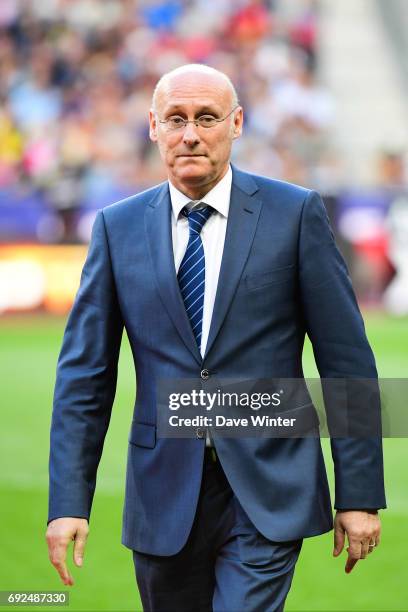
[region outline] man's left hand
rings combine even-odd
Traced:
[[[348,556],[345,567],[345,572],[350,573],[358,561],[367,557],[380,542],[381,524],[379,516],[375,511],[357,510],[337,511],[334,521],[334,547],[333,554],[335,557],[339,556],[344,547],[346,533],[349,544],[347,548]]]

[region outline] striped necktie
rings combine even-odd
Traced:
[[[201,208],[189,210],[185,206],[180,213],[188,219],[189,227],[189,238],[187,248],[179,268],[177,276],[181,293],[185,306],[198,347],[200,348],[201,344],[204,299],[205,279],[205,261],[204,250],[200,233],[205,223],[213,212],[213,208],[206,206]]]

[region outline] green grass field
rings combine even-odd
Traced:
[[[2,423],[0,488],[1,494],[1,534],[0,590],[66,590],[48,559],[45,537],[47,513],[47,479],[50,419],[55,368],[65,320],[38,316],[0,318],[0,355]],[[408,468],[408,447],[406,439],[391,439],[384,442],[388,509],[382,513],[383,525],[382,545],[365,561],[361,561],[349,576],[344,573],[345,552],[340,559],[332,559],[332,534],[305,540],[287,605],[287,611],[408,611]],[[70,555],[69,561],[76,583],[70,590],[70,610],[97,611],[141,610],[136,589],[131,552],[120,544],[127,439],[132,413],[135,388],[133,367],[128,345],[124,342],[120,363],[118,390],[99,472],[84,566],[80,569],[73,566]],[[408,373],[408,319],[392,319],[379,315],[366,315],[367,332],[376,356],[380,375],[384,377],[406,377]],[[309,345],[305,357],[305,371],[308,376],[316,375]],[[333,472],[326,441],[324,443],[329,475]]]

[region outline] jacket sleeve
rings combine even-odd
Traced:
[[[330,430],[337,417],[329,411],[340,410],[341,402],[328,406],[336,393],[324,393],[326,411],[331,439],[331,447],[335,473],[335,509],[376,509],[386,507],[384,487],[380,402],[375,360],[366,336],[363,320],[359,310],[345,262],[337,248],[322,199],[316,192],[310,191],[304,202],[299,235],[299,271],[300,293],[306,331],[312,343],[315,360],[323,385],[327,382],[326,389],[330,389],[330,379],[342,379],[347,390],[345,410],[349,410],[349,424],[352,432],[354,424],[350,419],[359,414],[370,424],[370,428],[375,434],[340,437]]]
[[[82,272],[80,286],[69,316],[58,361],[50,437],[49,474],[49,504],[48,523],[55,518],[64,516],[89,518],[96,484],[96,475],[110,418],[116,388],[118,359],[123,328],[123,324],[116,294],[103,212],[99,210],[94,223],[89,250]]]

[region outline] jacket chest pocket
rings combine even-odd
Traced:
[[[246,275],[243,280],[243,286],[247,291],[251,291],[272,285],[286,282],[294,278],[295,272],[295,266],[293,263],[292,265],[281,267],[266,271]]]

